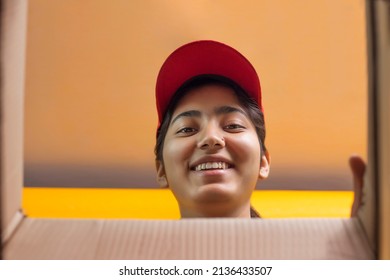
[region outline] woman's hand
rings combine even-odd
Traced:
[[[366,169],[366,165],[362,158],[360,156],[356,155],[352,155],[349,159],[349,164],[352,172],[353,178],[354,199],[353,202],[351,210],[351,217],[353,217],[357,216],[358,210],[359,208],[362,204],[364,177],[365,169]]]

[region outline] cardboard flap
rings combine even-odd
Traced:
[[[367,18],[368,66],[369,81],[368,96],[369,105],[368,126],[369,131],[368,148],[368,168],[365,180],[364,203],[359,216],[367,233],[371,246],[376,251],[378,259],[390,259],[390,174],[389,170],[390,164],[390,99],[389,95],[390,89],[390,81],[389,77],[390,69],[390,1],[386,0],[380,0],[374,1],[366,0]]]
[[[1,185],[0,189],[1,209],[1,226],[2,240],[9,236],[10,232],[15,226],[15,221],[20,220],[21,198],[23,183],[23,116],[25,61],[25,48],[27,20],[27,5],[28,1],[22,0],[6,0],[2,2],[1,29],[1,61],[2,65],[1,80],[1,137],[0,145],[1,151]]]
[[[175,221],[121,220],[83,220],[25,219],[18,231],[5,248],[5,258],[10,259],[373,259],[374,255],[367,242],[366,237],[357,219],[212,219],[188,219]]]

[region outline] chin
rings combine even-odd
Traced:
[[[208,203],[227,202],[232,201],[240,195],[234,191],[235,189],[231,186],[224,184],[212,183],[214,184],[207,184],[202,186],[198,188],[196,195],[196,197],[194,197],[194,201],[198,203]]]

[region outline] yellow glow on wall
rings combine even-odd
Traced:
[[[179,219],[180,215],[176,201],[170,190],[166,189],[90,189],[58,188],[23,188],[23,210],[29,217],[42,218],[116,218],[139,219]],[[347,191],[255,191],[251,202],[263,218],[317,217],[349,217],[354,193]]]

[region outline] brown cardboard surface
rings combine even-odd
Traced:
[[[364,233],[357,219],[271,219],[267,220],[255,219],[188,219],[176,221],[114,220],[72,220],[32,219],[26,218],[11,241],[6,244],[5,251],[5,259],[372,259],[374,256],[368,244]]]
[[[390,100],[389,94],[390,90],[390,82],[389,78],[390,68],[390,1],[382,1],[375,1],[376,27],[376,35],[377,33],[376,44],[377,59],[376,68],[377,95],[378,135],[377,144],[379,152],[378,155],[378,180],[379,186],[378,190],[379,205],[378,218],[379,234],[378,239],[380,245],[379,252],[379,258],[384,259],[390,259],[390,222],[389,218],[390,212],[390,174],[389,170],[390,164]]]
[[[390,70],[390,49],[388,43],[390,39],[390,1],[380,0],[376,1],[372,1],[366,0],[368,30],[367,31],[368,42],[369,90],[369,114],[368,165],[365,183],[364,196],[364,204],[359,214],[359,216],[367,233],[368,238],[372,248],[377,252],[377,257],[381,259],[390,259],[390,223],[389,219],[390,211],[390,175],[389,171],[390,161],[390,132],[389,128],[390,116],[389,108],[390,104],[389,96],[390,86],[389,74]]]
[[[376,116],[375,117],[376,111],[375,104],[376,102],[374,94],[375,82],[374,70],[375,66],[374,59],[374,33],[372,24],[373,16],[371,9],[372,1],[368,0],[366,2],[367,27],[368,73],[368,81],[369,79],[368,88],[368,133],[368,161],[364,181],[364,186],[363,205],[359,208],[358,216],[362,222],[363,226],[366,231],[367,237],[372,248],[376,248],[376,219],[375,221],[377,200],[376,194],[377,190],[376,173],[377,168],[376,163]]]
[[[2,228],[4,232],[14,219],[21,207],[21,195],[23,183],[23,122],[24,80],[25,45],[26,35],[27,0],[4,0],[2,4],[1,56],[2,68],[1,99],[1,112],[2,116],[1,123],[1,194],[1,202]]]
[[[25,219],[16,233],[11,240],[5,246],[6,250],[3,254],[5,259],[94,259],[100,233],[103,223],[102,221],[86,220],[80,220],[76,221],[72,220],[45,220]]]

